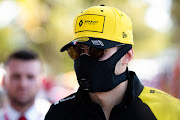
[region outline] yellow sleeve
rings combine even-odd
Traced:
[[[180,100],[175,98],[168,94],[164,92],[157,89],[148,87],[144,87],[143,91],[142,92],[139,96],[139,97],[142,101],[144,104],[148,105],[152,112],[158,120],[180,120]]]

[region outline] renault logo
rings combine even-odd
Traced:
[[[81,27],[83,23],[82,19],[79,23],[80,28]]]

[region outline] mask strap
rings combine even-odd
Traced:
[[[123,82],[127,80],[129,80],[128,71],[129,73],[128,67],[127,67],[125,72],[124,72],[119,75],[115,75],[115,79],[118,78],[116,79],[121,79],[121,82]],[[117,80],[114,82],[118,82],[115,84],[119,84],[119,81]]]
[[[123,47],[119,48],[117,52],[110,57],[109,60],[110,58],[112,63],[117,63],[132,47],[132,45],[128,44],[124,44],[126,45],[123,45]],[[113,68],[114,67],[115,67],[116,64],[114,64]],[[108,59],[107,58],[107,60],[108,60]],[[105,61],[106,61],[106,60],[105,59]]]

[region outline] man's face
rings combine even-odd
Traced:
[[[126,70],[127,65],[129,62],[133,57],[133,49],[132,49],[128,51],[117,63],[115,67],[115,70],[114,71],[116,75],[118,75],[122,73]],[[119,48],[117,47],[111,47],[113,48],[109,48],[104,50],[104,54],[103,57],[100,58],[99,61],[103,61],[108,59],[114,54],[118,51]],[[85,53],[85,54],[89,54],[88,52],[89,46],[85,45],[81,45],[81,46],[84,51],[82,54]]]
[[[31,60],[25,61],[23,60],[13,59],[11,60],[10,60],[6,67],[7,75],[4,82],[4,86],[6,89],[11,102],[15,102],[17,104],[21,105],[25,105],[33,102],[37,92],[38,92],[39,86],[40,80],[39,82],[39,77],[41,70],[41,63],[37,60]]]

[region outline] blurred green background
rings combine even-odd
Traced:
[[[178,65],[179,65],[180,31],[180,0],[0,0],[0,63],[3,63],[8,55],[15,50],[23,48],[29,48],[37,51],[40,55],[44,63],[45,72],[47,75],[56,76],[59,74],[68,72],[73,70],[73,61],[68,56],[67,52],[61,53],[59,51],[61,47],[71,41],[73,37],[72,28],[73,30],[73,20],[78,13],[89,7],[104,4],[107,6],[115,7],[125,12],[131,19],[133,24],[134,44],[134,62],[130,66],[133,70],[137,71],[141,78],[149,80],[160,75],[166,78],[165,76],[171,74],[167,81],[174,79],[175,75],[179,82],[180,76],[177,76],[180,72]],[[152,74],[155,76],[148,76],[148,78],[143,78],[142,74],[146,75],[147,72]],[[180,92],[173,96],[180,97]],[[179,73],[171,76],[174,71]],[[167,86],[162,90],[169,89]],[[174,69],[178,66],[178,70]],[[178,85],[180,88],[180,81]],[[137,63],[137,66],[133,65]],[[144,73],[141,71],[147,71]],[[176,94],[173,91],[172,94]]]

